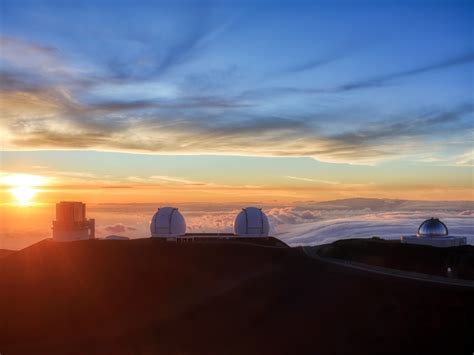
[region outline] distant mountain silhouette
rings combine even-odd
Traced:
[[[65,243],[43,241],[0,260],[0,352],[7,355],[24,354],[220,354],[237,354],[454,354],[471,353],[474,348],[474,313],[474,290],[404,280],[342,268],[309,258],[300,248],[273,248],[233,243],[185,244],[165,243],[149,238],[129,241],[94,240]]]
[[[458,209],[463,210],[474,209],[474,201],[427,201],[409,200],[387,199],[365,198],[349,198],[351,199],[330,200],[332,201],[316,202],[310,205],[314,208],[329,209],[365,209],[367,208],[373,211],[390,211],[417,210],[422,210],[426,209],[435,210]]]

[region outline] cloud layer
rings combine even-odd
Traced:
[[[137,52],[143,65],[133,66],[134,61],[125,54],[111,62],[80,65],[59,49],[42,43],[10,36],[1,36],[0,73],[2,84],[0,131],[3,137],[3,149],[88,149],[156,154],[212,154],[270,156],[305,156],[332,162],[369,163],[420,154],[430,145],[456,147],[457,157],[468,153],[467,146],[459,141],[472,130],[473,105],[469,101],[442,108],[433,107],[403,110],[397,113],[376,115],[349,107],[342,113],[333,105],[314,105],[310,102],[317,97],[328,102],[338,101],[349,92],[383,87],[394,81],[468,65],[474,61],[473,53],[469,53],[406,69],[339,84],[333,87],[309,88],[304,85],[251,88],[238,82],[246,74],[240,69],[225,69],[206,76],[184,70],[206,53],[213,42],[225,34],[227,24],[206,20],[206,14],[190,18],[191,27],[161,49],[155,48],[147,38],[137,40],[142,50]],[[349,55],[342,51],[344,55],[332,54],[280,69],[287,76],[313,70]],[[453,156],[449,162],[464,161]],[[301,110],[300,104],[307,106],[307,110]],[[232,80],[239,84],[232,88]],[[442,134],[443,142],[437,139]]]
[[[420,201],[369,199],[350,199],[316,203],[300,203],[292,206],[270,205],[262,206],[269,219],[271,227],[271,234],[283,240],[291,246],[304,245],[316,245],[346,238],[368,238],[374,236],[385,238],[396,239],[405,234],[413,235],[422,221],[433,216],[441,218],[448,226],[451,234],[467,236],[469,244],[474,244],[474,202],[448,202],[436,201],[432,202]],[[145,238],[150,236],[149,225],[151,218],[157,207],[156,204],[88,204],[88,216],[96,220],[96,237],[104,238],[110,234],[126,236],[130,238]],[[0,211],[6,218],[4,224],[0,226],[0,248],[11,249],[22,248],[50,236],[50,222],[54,217],[54,205],[29,210],[23,215],[16,215],[13,210],[0,205]],[[244,204],[196,204],[176,204],[186,219],[188,233],[211,232],[232,232],[234,219]],[[20,223],[25,218],[35,223]]]
[[[277,237],[294,246],[299,245],[316,245],[330,243],[336,240],[352,238],[368,238],[374,236],[389,239],[398,239],[403,235],[415,235],[420,223],[430,217],[429,213],[384,212],[386,213],[370,213],[347,217],[342,217],[295,225],[285,225],[281,227]],[[468,244],[474,244],[474,230],[472,216],[472,211],[466,211],[463,213],[435,213],[439,217],[449,226],[451,235],[456,235],[467,236]]]

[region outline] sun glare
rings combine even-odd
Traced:
[[[36,193],[36,191],[34,188],[27,186],[22,186],[10,189],[10,191],[13,195],[15,198],[17,203],[24,205],[29,204],[33,201],[32,200]]]
[[[47,179],[41,176],[24,174],[15,174],[13,175],[5,175],[0,177],[1,183],[10,186],[9,192],[11,193],[15,200],[15,204],[20,205],[31,205],[33,202],[33,200],[38,191],[37,187],[47,184]]]

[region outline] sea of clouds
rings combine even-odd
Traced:
[[[359,214],[348,216],[340,215],[342,216],[295,224],[284,224],[278,227],[278,232],[274,235],[292,246],[301,245],[316,245],[329,243],[339,239],[358,238],[368,238],[373,236],[377,236],[386,239],[398,239],[403,235],[412,235],[416,234],[417,228],[422,221],[433,216],[439,217],[447,224],[451,235],[456,235],[467,236],[468,244],[474,244],[474,222],[472,214],[468,215],[463,213],[449,212],[437,212],[427,213],[430,211],[408,212],[399,212],[382,212]]]
[[[451,235],[467,236],[468,242],[474,245],[474,202],[430,202],[383,200],[354,199],[321,203],[313,202],[303,202],[290,206],[268,205],[262,206],[269,219],[271,227],[271,234],[292,246],[325,244],[339,239],[356,238],[368,238],[375,236],[390,239],[398,239],[403,235],[414,235],[420,223],[429,217],[439,217],[447,224]],[[99,204],[88,206],[88,218],[96,218],[96,234],[100,239],[112,235],[126,236],[130,238],[141,238],[150,236],[149,223],[158,206],[153,204]],[[0,249],[20,249],[51,236],[51,222],[54,218],[54,205],[42,208],[26,210],[21,214],[10,215],[2,213],[3,224],[0,228]],[[177,206],[186,218],[188,232],[232,232],[234,218],[241,209],[243,205],[219,204],[201,204],[182,204]]]

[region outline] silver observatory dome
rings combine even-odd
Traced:
[[[165,237],[185,235],[186,231],[186,223],[183,215],[179,212],[177,208],[169,207],[162,207],[155,213],[151,221],[150,226],[150,230],[152,237]]]
[[[264,212],[260,208],[252,207],[248,207],[243,209],[236,217],[234,223],[234,233],[239,236],[260,236],[265,237],[269,235],[269,222],[267,217]]]
[[[448,229],[446,225],[437,218],[432,218],[427,220],[422,223],[421,224],[418,229],[417,236],[422,237],[443,237],[448,236]]]

